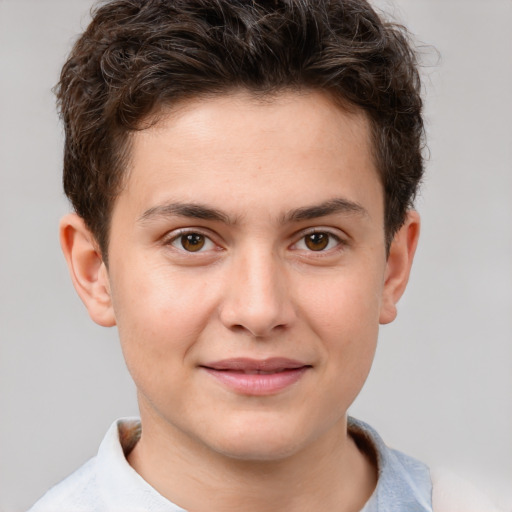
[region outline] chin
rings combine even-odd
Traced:
[[[214,451],[226,457],[243,461],[257,461],[266,462],[283,460],[292,456],[301,450],[314,436],[299,429],[296,425],[285,424],[281,422],[271,422],[262,418],[255,418],[249,421],[238,422],[234,425],[223,424],[221,432],[215,433],[210,431],[210,440],[202,439]]]

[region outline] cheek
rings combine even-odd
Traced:
[[[379,329],[380,291],[379,278],[370,279],[368,275],[343,276],[341,272],[337,277],[320,287],[316,286],[302,297],[307,297],[307,303],[303,303],[303,309],[308,317],[308,322],[321,342],[325,363],[328,369],[327,376],[334,383],[340,384],[344,389],[353,388],[356,395],[366,378],[374,357]]]
[[[215,308],[213,294],[209,283],[210,294],[206,292],[203,279],[189,280],[184,272],[171,272],[163,267],[145,267],[143,272],[129,272],[127,268],[118,274],[124,277],[114,282],[113,290],[113,300],[119,334],[126,362],[134,378],[133,372],[145,372],[144,367],[151,367],[151,375],[156,378],[159,372],[182,363],[190,349],[198,338]]]
[[[381,300],[382,287],[378,278],[362,273],[353,273],[345,275],[341,271],[336,275],[332,275],[326,279],[298,292],[298,296],[303,298],[301,303],[304,314],[308,316],[309,322],[317,330],[324,333],[327,338],[340,336],[345,342],[349,342],[348,335],[355,338],[377,332]]]

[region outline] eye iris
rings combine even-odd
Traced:
[[[203,235],[195,233],[190,233],[181,237],[181,244],[184,249],[190,252],[195,252],[200,250],[204,246],[205,242],[205,238]]]
[[[329,242],[329,235],[326,233],[313,233],[305,236],[305,243],[307,247],[311,250],[316,251],[320,251],[326,248]]]

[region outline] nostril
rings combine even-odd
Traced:
[[[285,324],[280,324],[273,326],[268,329],[262,328],[260,329],[255,327],[251,328],[245,326],[241,324],[235,324],[230,326],[231,330],[237,333],[243,334],[244,333],[253,337],[262,339],[272,335],[274,333],[282,331],[287,328]]]

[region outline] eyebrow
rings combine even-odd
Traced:
[[[217,209],[194,203],[181,203],[177,202],[160,205],[150,208],[143,213],[139,219],[140,222],[144,222],[159,217],[168,217],[177,216],[182,217],[217,221],[232,225],[234,222],[228,215]]]
[[[299,208],[291,211],[285,217],[285,221],[296,222],[315,219],[329,215],[340,213],[349,214],[354,214],[362,216],[369,216],[368,212],[363,206],[356,202],[351,201],[344,198],[335,198],[313,206]]]
[[[217,221],[227,224],[236,224],[235,220],[230,217],[225,213],[215,208],[195,203],[185,203],[175,202],[156,206],[150,208],[143,213],[137,221],[144,223],[154,218],[175,216],[205,220]],[[348,214],[354,214],[362,216],[369,216],[367,211],[361,204],[342,198],[337,198],[328,200],[317,205],[302,207],[292,210],[282,217],[283,223],[311,220],[329,215],[341,213]]]

